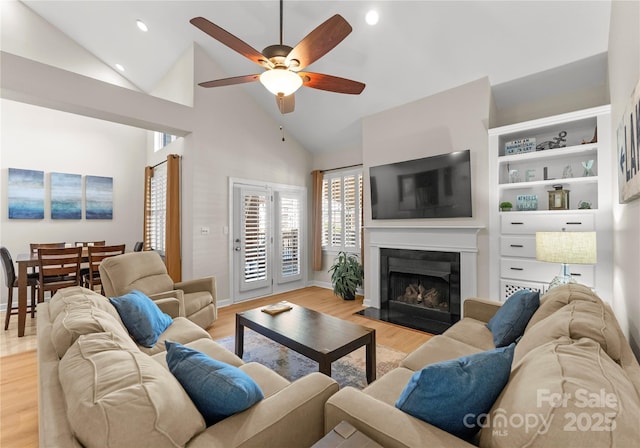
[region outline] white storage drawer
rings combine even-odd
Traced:
[[[561,265],[553,263],[539,262],[534,260],[511,258],[501,258],[501,277],[526,281],[550,283],[561,271]],[[570,265],[570,269],[576,282],[592,287],[594,286],[594,265]]]
[[[535,258],[536,252],[535,236],[502,236],[500,240],[501,244],[501,255],[509,257],[520,257]]]
[[[501,229],[503,234],[535,234],[536,231],[561,231],[564,229],[567,231],[593,231],[595,228],[595,218],[593,213],[566,213],[532,214],[512,212],[501,213]]]

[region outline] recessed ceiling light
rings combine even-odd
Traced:
[[[376,10],[371,10],[366,14],[365,18],[366,22],[370,25],[374,25],[378,23],[379,19],[379,16]]]
[[[117,63],[116,65],[115,63],[115,66],[119,71],[124,72],[125,70],[125,69],[121,64]]]
[[[146,32],[148,31],[148,27],[147,26],[142,20],[138,19],[137,18],[136,24],[137,26],[141,31]]]

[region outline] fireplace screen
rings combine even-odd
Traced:
[[[419,305],[424,307],[447,312],[449,311],[449,274],[443,274],[442,276],[411,274],[395,272],[391,272],[389,288],[390,292],[390,299],[405,303]]]

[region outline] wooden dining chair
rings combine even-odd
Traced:
[[[10,316],[18,313],[17,308],[13,307],[13,289],[18,287],[18,279],[16,275],[14,264],[10,253],[6,247],[0,247],[0,257],[4,268],[5,276],[5,283],[8,288],[7,306],[6,311],[4,330],[7,330],[10,322]],[[36,306],[36,289],[38,282],[37,274],[28,274],[27,279],[27,286],[31,288],[31,303],[27,307],[27,311],[31,311],[31,317],[34,317]]]
[[[52,295],[59,289],[74,286],[80,286],[81,282],[80,272],[80,268],[82,252],[83,247],[73,247],[69,248],[38,248],[38,267],[39,271],[38,288],[38,302],[44,301],[44,293],[49,290]]]
[[[30,252],[33,256],[37,256],[38,250],[40,248],[64,248],[66,243],[62,242],[60,243],[30,243]],[[37,268],[35,267],[31,267],[32,273],[33,273],[37,275]]]
[[[104,295],[102,284],[100,278],[99,266],[104,259],[115,256],[120,255],[125,253],[126,244],[119,244],[121,245],[88,246],[89,269],[88,274],[83,276],[83,282],[84,286],[95,291],[95,287],[99,285],[101,288],[100,293]]]

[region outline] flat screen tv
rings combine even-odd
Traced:
[[[379,166],[370,167],[370,179],[372,214],[372,219],[456,218],[461,217],[472,217],[471,175],[470,150],[466,150]]]

